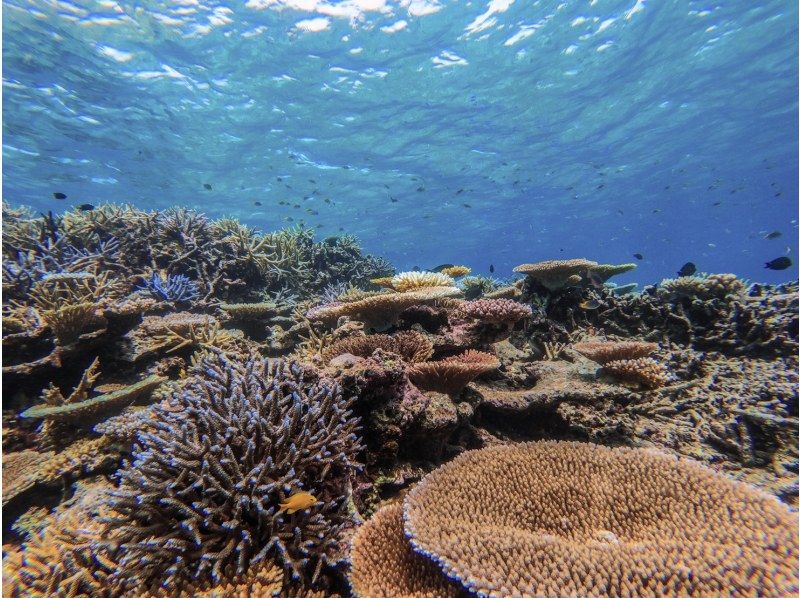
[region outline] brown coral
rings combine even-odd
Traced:
[[[92,417],[106,410],[117,408],[133,401],[137,398],[152,391],[167,379],[157,375],[152,375],[138,382],[111,393],[75,402],[66,402],[58,404],[48,404],[34,406],[23,412],[19,417],[32,418],[41,418],[59,421],[74,421],[88,417]]]
[[[598,262],[579,258],[567,260],[551,260],[540,262],[522,264],[514,268],[514,272],[523,273],[538,281],[549,290],[553,291],[568,286],[573,286],[582,282],[581,274],[597,266]]]
[[[520,596],[559,595],[582,596],[699,595],[715,596],[730,593],[734,587],[740,595],[783,596],[797,593],[797,516],[775,499],[750,486],[733,481],[695,463],[645,449],[608,448],[586,443],[564,442],[539,442],[495,447],[467,453],[428,475],[405,499],[405,532],[416,552],[430,556],[449,575],[477,594]]]
[[[626,360],[635,359],[648,356],[658,349],[658,344],[656,343],[637,341],[583,341],[574,344],[573,349],[585,357],[593,361],[602,365],[614,360]]]
[[[721,273],[702,276],[689,276],[663,280],[659,286],[659,292],[664,295],[673,299],[684,297],[694,298],[704,300],[742,297],[747,292],[747,285],[734,274]]]
[[[468,383],[482,374],[497,369],[500,365],[499,360],[493,355],[480,351],[468,350],[462,354],[435,361],[418,363],[409,368],[409,377],[414,384],[424,390],[432,390],[452,394],[460,392]]]
[[[20,452],[4,453],[2,460],[2,500],[4,504],[31,488],[40,481],[40,466],[42,462],[50,459],[54,454],[53,452],[43,453],[31,450],[18,451]]]
[[[440,272],[411,271],[397,274],[391,280],[391,288],[399,292],[404,292],[416,290],[423,288],[440,287],[455,287],[455,282],[452,277]]]
[[[347,353],[359,357],[369,357],[378,349],[397,354],[405,361],[411,363],[424,361],[430,358],[433,353],[432,343],[421,333],[414,331],[403,331],[393,335],[377,334],[366,336],[356,336],[346,337],[335,342],[328,347],[322,350],[321,354],[324,362],[329,363],[333,358]]]
[[[652,359],[647,357],[642,357],[635,359],[631,359],[615,360],[607,362],[603,365],[603,371],[625,381],[641,384],[647,388],[657,388],[665,385],[669,382],[669,377],[664,366]]]
[[[446,275],[455,278],[465,276],[471,273],[471,268],[463,265],[456,265],[448,267],[442,269],[441,272]]]
[[[512,325],[521,319],[530,316],[532,312],[531,307],[509,299],[493,299],[486,298],[473,301],[462,302],[454,311],[454,317],[461,319],[476,319],[491,323]]]
[[[352,541],[351,557],[352,567],[350,580],[354,595],[358,598],[441,598],[456,597],[464,594],[463,588],[448,580],[434,563],[413,551],[403,532],[402,505],[393,504],[382,508],[358,530]]]
[[[312,320],[323,320],[334,321],[341,317],[346,316],[363,321],[366,326],[377,329],[386,327],[396,322],[399,315],[403,310],[416,305],[428,303],[444,298],[457,296],[461,293],[458,288],[450,286],[424,288],[398,293],[381,294],[365,298],[357,301],[344,303],[339,302],[323,305],[313,308],[307,313],[307,317]]]

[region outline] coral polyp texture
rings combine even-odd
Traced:
[[[424,272],[412,271],[410,272],[403,272],[396,275],[391,279],[391,288],[399,292],[406,292],[422,288],[437,287],[450,287],[455,286],[455,281],[452,277],[442,272]]]
[[[686,460],[642,449],[614,449],[574,442],[540,442],[490,448],[466,453],[428,476],[409,493],[404,503],[404,529],[414,550],[438,565],[444,573],[479,595],[607,595],[611,596],[670,595],[721,595],[735,589],[745,595],[782,596],[798,592],[796,561],[798,557],[796,514],[772,497]]]
[[[462,354],[435,361],[424,362],[413,365],[410,370],[410,378],[416,385],[425,390],[434,390],[446,393],[458,393],[471,381],[481,375],[496,369],[501,365],[495,356],[484,352],[473,350],[468,350]]]
[[[754,285],[731,274],[696,274],[648,286],[607,282],[635,266],[586,260],[550,260],[472,276],[469,264],[398,273],[384,258],[367,255],[349,235],[319,239],[304,226],[263,232],[229,217],[216,220],[184,207],[150,211],[112,204],[45,215],[2,203],[3,463],[4,595],[130,597],[248,596],[487,596],[695,594],[789,595],[796,589],[796,544],[786,531],[788,506],[798,506],[798,284]]]
[[[255,565],[276,559],[291,578],[316,582],[324,566],[344,559],[344,532],[354,524],[348,505],[350,481],[358,466],[356,455],[360,448],[356,419],[350,410],[353,397],[343,397],[336,383],[323,381],[297,363],[250,358],[240,363],[215,353],[198,357],[182,389],[175,392],[171,401],[177,410],[156,407],[156,422],[137,435],[130,463],[119,472],[119,487],[109,494],[109,543],[117,547],[118,568],[111,576],[111,582],[126,591],[161,586],[178,589],[189,581],[217,581],[242,575]],[[290,515],[279,508],[280,503],[300,491],[313,493],[318,503]]]
[[[444,576],[436,564],[413,551],[403,532],[403,509],[401,504],[391,504],[382,508],[367,522],[360,529],[353,539],[351,555],[352,569],[350,580],[354,595],[360,598],[391,598],[401,596],[411,598],[427,598],[431,597],[454,598],[465,594],[464,590]]]

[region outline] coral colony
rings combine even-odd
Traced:
[[[609,281],[635,264],[602,264],[585,258],[529,262],[495,278],[473,276],[467,266],[445,265],[433,272],[397,272],[383,259],[364,254],[352,236],[316,240],[304,227],[263,234],[230,218],[214,221],[193,210],[149,211],[114,204],[47,217],[3,204],[3,448],[4,596],[355,596],[722,595],[786,596],[797,593],[798,285],[750,285],[730,274],[691,274],[641,289]]]

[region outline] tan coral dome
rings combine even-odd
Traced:
[[[797,594],[797,516],[775,498],[694,463],[647,449],[609,448],[577,442],[534,442],[468,452],[428,475],[406,498],[404,510],[405,530],[417,552],[431,557],[450,575],[478,594],[494,596],[561,596],[730,595],[731,589],[748,596],[788,596]]]
[[[353,539],[351,553],[352,568],[350,580],[354,595],[358,598],[447,598],[460,596],[464,593],[457,585],[447,579],[434,563],[413,551],[403,533],[402,508],[401,504],[392,504],[382,508],[358,530]]]

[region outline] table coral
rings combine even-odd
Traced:
[[[526,274],[529,278],[537,280],[546,288],[552,292],[568,286],[574,286],[580,283],[583,279],[581,275],[599,264],[587,259],[579,258],[567,260],[551,260],[540,262],[522,264],[514,268],[514,272]]]
[[[424,288],[439,287],[454,287],[456,283],[452,276],[439,272],[410,271],[397,274],[391,279],[391,288],[399,292],[406,292]]]
[[[449,576],[477,594],[530,596],[548,594],[631,596],[647,594],[720,594],[734,587],[744,593],[775,597],[798,592],[796,561],[798,556],[796,516],[776,499],[752,487],[731,480],[690,461],[643,449],[614,449],[574,442],[539,442],[497,447],[466,453],[426,477],[407,495],[404,505],[405,530],[415,551],[432,559]]]
[[[408,370],[411,381],[422,389],[434,390],[449,394],[457,394],[471,381],[480,375],[498,368],[500,363],[495,356],[481,351],[469,350],[461,354],[436,361],[416,363]]]

